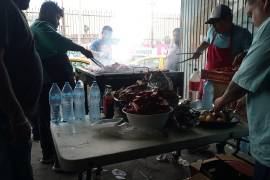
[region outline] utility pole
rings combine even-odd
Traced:
[[[154,20],[155,22],[154,15],[154,11],[156,3],[155,4],[154,0],[150,0],[150,4],[151,14],[151,47],[154,48],[154,22],[155,24]]]
[[[66,31],[65,18],[64,8],[64,4],[63,0],[61,0],[61,4],[63,11],[64,15],[62,19],[62,35],[65,36],[66,36]]]
[[[78,40],[78,44],[81,44],[81,37],[82,23],[82,2],[83,1],[79,0],[79,13],[78,11],[79,15],[79,22],[78,20],[79,25]]]

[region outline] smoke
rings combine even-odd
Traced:
[[[119,43],[113,47],[113,59],[119,63],[128,64],[128,60],[132,58],[132,53],[135,49],[141,45],[145,37],[148,37],[151,30],[151,12],[148,7],[141,3],[137,1],[132,3],[124,1],[125,4],[116,11],[115,17],[112,25],[114,28],[114,38],[119,39]]]

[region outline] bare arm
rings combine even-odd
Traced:
[[[194,60],[195,59],[198,59],[202,53],[204,51],[208,48],[210,44],[207,42],[203,41],[199,47],[198,47],[196,51],[193,55]]]
[[[69,50],[74,51],[79,51],[88,58],[93,58],[93,56],[92,52],[79,45],[75,43],[72,43]]]
[[[248,91],[239,86],[235,83],[232,81],[231,81],[228,87],[225,92],[222,96],[222,97],[216,99],[215,102],[215,108],[214,106],[215,111],[219,111],[223,106],[235,101],[239,99],[245,95]]]
[[[74,51],[78,51],[80,52],[88,58],[92,58],[93,56],[94,55],[90,51],[79,45],[73,42],[69,39],[63,36],[58,33],[53,29],[50,27],[46,27],[48,28],[46,32],[48,37],[49,38],[50,38],[52,42],[58,50],[59,52]]]
[[[25,117],[25,115],[22,108],[19,103],[16,97],[12,88],[10,80],[6,67],[4,63],[4,55],[5,51],[4,49],[0,49],[0,80],[1,84],[0,89],[0,97],[1,101],[0,102],[0,109],[7,113],[7,115],[11,122],[10,123],[14,126],[24,123],[27,121]]]

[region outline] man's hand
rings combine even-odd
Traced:
[[[92,52],[84,48],[83,48],[81,52],[82,54],[88,58],[91,58],[89,59],[93,58],[93,56]]]
[[[197,49],[195,53],[193,54],[192,58],[194,59],[198,59],[202,54],[209,46],[210,44],[207,42],[203,41]]]
[[[194,59],[198,59],[202,53],[198,51],[197,51],[193,54],[192,58]]]
[[[246,52],[242,52],[238,54],[234,59],[232,66],[237,69],[238,69],[242,62],[247,53]]]
[[[223,97],[220,97],[216,99],[214,103],[214,110],[215,112],[219,112],[225,104],[224,103]]]
[[[18,100],[17,99],[12,87],[10,79],[9,74],[5,65],[3,55],[4,57],[5,50],[0,48],[0,80],[1,84],[0,89],[0,109],[5,112],[9,120],[9,122],[11,126],[11,130],[13,137],[14,142],[18,141],[26,141],[30,139],[31,135],[31,127]]]

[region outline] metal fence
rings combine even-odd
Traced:
[[[223,4],[227,5],[232,9],[233,13],[233,19],[234,23],[248,29],[253,33],[254,29],[247,16],[245,10],[245,0],[182,0],[181,5],[181,16],[180,20],[181,24],[179,25],[183,28],[181,47],[181,51],[184,52],[191,53],[195,51],[202,41],[206,35],[208,27],[205,23],[214,7],[219,4]],[[187,97],[188,93],[187,94],[188,88],[188,81],[190,76],[193,72],[193,71],[196,66],[199,70],[204,68],[206,57],[206,53],[204,53],[199,60],[194,60],[183,63],[179,65],[180,71],[185,72],[184,92],[184,97]],[[182,55],[180,61],[185,59],[190,58],[191,55]]]
[[[67,9],[69,10],[65,10],[65,13],[64,18],[61,19],[60,24],[58,31],[65,36],[73,40],[74,42],[82,44],[88,43],[97,38],[98,38],[99,35],[103,26],[108,25],[111,23],[113,17],[111,11],[93,10],[83,10],[81,11],[77,10],[73,10]],[[38,18],[38,15],[39,9],[30,9],[25,12],[28,23],[31,24],[35,21],[34,20]]]
[[[101,30],[104,25],[111,25],[114,20],[115,16],[113,12],[106,10],[75,10],[65,9],[65,15],[60,24],[59,32],[69,38],[76,42],[81,44],[85,44],[90,42],[99,37]],[[145,33],[144,42],[147,42],[153,46],[158,42],[170,41],[173,29],[180,26],[180,14],[161,14],[153,13],[151,20],[151,27],[148,28],[148,32]],[[32,24],[38,16],[39,9],[30,9],[25,12],[29,24]],[[140,26],[138,23],[138,31]]]

